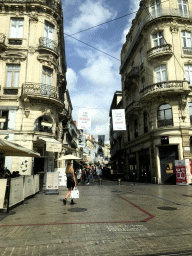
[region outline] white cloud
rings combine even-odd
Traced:
[[[135,13],[131,15],[130,15],[128,19],[128,23],[125,28],[123,32],[122,39],[121,38],[121,43],[123,43],[124,44],[126,40],[126,36],[128,33],[130,29],[132,24],[132,20],[133,20],[136,14]],[[140,0],[134,0],[136,1],[131,1],[130,6],[131,12],[136,12],[138,10],[139,6]]]
[[[74,91],[77,84],[78,78],[76,74],[73,70],[74,69],[68,68],[67,71],[66,75],[67,81],[67,88],[69,91],[70,92]]]
[[[70,26],[65,28],[66,33],[68,34],[72,34],[90,27],[95,26],[106,21],[111,18],[113,18],[117,15],[115,13],[109,10],[109,7],[106,7],[102,2],[101,0],[96,2],[95,2],[92,0],[87,0],[87,1],[80,5],[79,8],[79,13],[80,11],[79,17],[73,18],[70,23]],[[81,33],[77,36],[80,37]]]

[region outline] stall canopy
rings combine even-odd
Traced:
[[[62,148],[62,144],[58,141],[52,138],[38,137],[38,139],[46,143],[46,151],[51,152],[61,152]]]
[[[0,154],[3,156],[16,156],[33,157],[40,157],[40,154],[34,151],[24,147],[11,141],[4,139],[0,139]]]
[[[57,159],[58,160],[82,160],[82,159],[73,155],[66,155],[64,156],[63,156]]]

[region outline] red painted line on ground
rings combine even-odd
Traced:
[[[6,227],[23,226],[41,226],[62,225],[74,225],[91,224],[118,224],[125,223],[123,224],[130,223],[146,222],[154,218],[155,216],[151,214],[145,210],[131,202],[126,199],[122,196],[120,196],[127,193],[124,193],[120,195],[117,195],[118,197],[132,205],[132,206],[136,208],[144,213],[150,217],[148,217],[145,219],[144,220],[132,221],[114,221],[110,222],[106,221],[96,222],[83,222],[65,223],[54,223],[32,224],[16,224],[8,225],[0,224],[0,227]],[[132,192],[134,192],[133,190]]]

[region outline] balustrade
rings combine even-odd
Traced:
[[[183,54],[190,55],[192,55],[192,47],[183,47]]]
[[[148,57],[149,59],[161,55],[161,56],[165,54],[172,54],[172,48],[171,50],[172,46],[170,44],[166,44],[164,45],[160,45],[152,48],[146,53],[148,53]]]
[[[57,53],[58,53],[58,44],[54,41],[48,38],[42,37],[39,39],[39,48],[41,48],[41,47],[50,49]]]

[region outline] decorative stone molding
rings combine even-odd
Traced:
[[[182,95],[183,96],[179,97],[179,103],[178,108],[180,111],[180,117],[183,121],[184,122],[186,117],[186,113],[185,109],[186,111],[187,100],[186,96]]]
[[[58,62],[54,56],[50,54],[40,54],[37,58],[40,63],[46,62],[48,66],[52,66],[53,65],[56,69],[58,66]]]
[[[29,50],[28,51],[30,54],[34,54],[36,50],[36,47],[30,46],[29,45]]]
[[[1,59],[7,62],[8,63],[19,63],[25,60],[27,56],[24,53],[16,51],[8,51],[4,52],[4,53],[0,55],[0,59]]]
[[[170,25],[170,29],[171,33],[178,33],[179,29],[178,23],[174,20],[175,21],[172,21]]]
[[[30,22],[37,23],[38,21],[38,15],[34,13],[31,13],[29,17]]]

